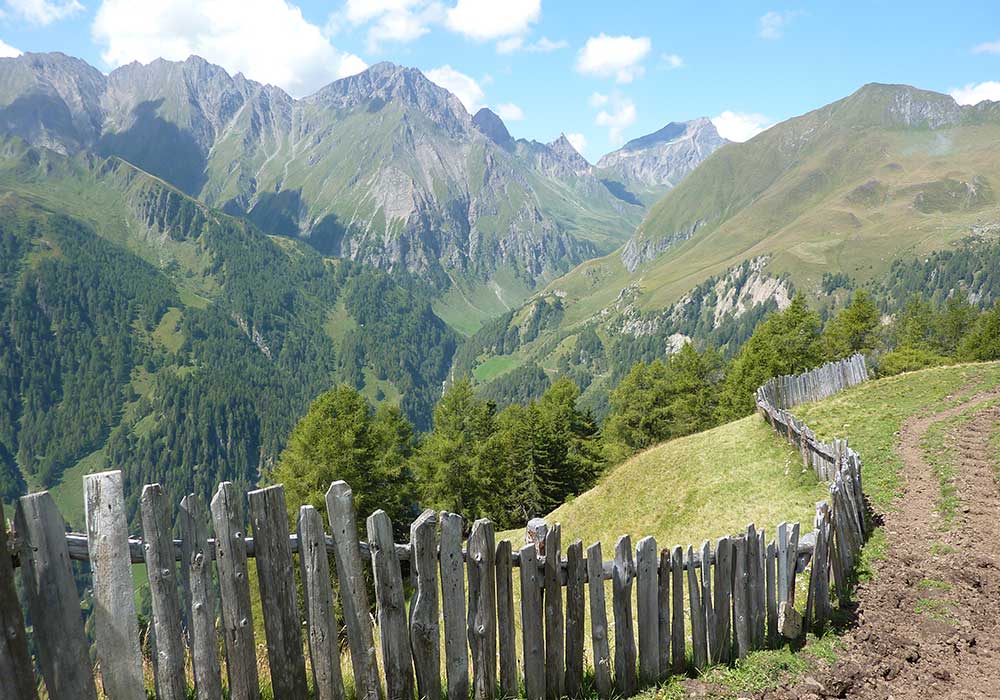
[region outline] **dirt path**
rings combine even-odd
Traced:
[[[930,426],[1000,397],[1000,392],[992,392],[936,414],[907,422],[901,431],[900,454],[904,461],[905,492],[896,509],[884,516],[888,547],[886,559],[875,564],[875,579],[858,587],[857,623],[844,635],[844,646],[834,666],[820,669],[793,685],[763,695],[767,700],[809,699],[837,697],[869,699],[1000,698],[1000,499],[989,442],[990,432],[1000,417],[1000,407],[982,407],[949,436],[956,448],[955,483],[960,504],[950,527],[944,528],[936,509],[941,487],[919,444]]]

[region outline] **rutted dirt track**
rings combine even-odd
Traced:
[[[931,416],[911,420],[903,426],[899,449],[904,462],[905,491],[895,510],[884,515],[888,547],[886,559],[875,564],[875,579],[858,587],[857,623],[845,633],[839,660],[830,667],[821,666],[794,685],[763,694],[767,700],[810,699],[834,697],[867,699],[1000,698],[1000,493],[995,474],[995,455],[991,454],[989,436],[1000,415],[1000,408],[980,405],[1000,395],[993,391]],[[976,411],[970,421],[962,423],[951,436],[956,447],[955,484],[960,502],[957,515],[946,530],[936,510],[941,488],[921,449],[921,438],[931,425],[971,409]]]

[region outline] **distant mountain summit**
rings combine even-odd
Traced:
[[[515,141],[499,117],[487,109],[471,117],[458,98],[416,69],[384,62],[330,84],[300,100],[193,56],[180,62],[162,60],[124,65],[106,76],[84,62],[61,54],[29,54],[0,60],[0,132],[66,155],[82,152],[123,159],[209,205],[248,218],[267,233],[305,239],[323,253],[419,275],[442,294],[458,286],[461,311],[485,318],[517,303],[535,288],[584,260],[617,247],[641,220],[642,208],[622,200],[592,175],[590,166],[563,138],[539,150]]]
[[[655,132],[629,141],[621,149],[605,155],[597,162],[597,167],[605,177],[642,196],[654,198],[677,184],[715,150],[729,142],[719,135],[715,127],[707,117],[684,122],[671,122]]]

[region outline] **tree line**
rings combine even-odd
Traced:
[[[497,407],[496,400],[478,394],[468,377],[449,385],[434,409],[432,430],[419,436],[397,408],[381,404],[376,410],[350,386],[338,386],[319,397],[295,428],[269,479],[286,484],[290,504],[309,503],[322,510],[324,492],[332,480],[343,479],[354,487],[359,515],[383,508],[401,529],[423,508],[445,509],[463,514],[469,521],[486,516],[501,528],[518,527],[591,487],[607,468],[650,446],[746,416],[754,410],[754,390],[773,376],[796,373],[859,352],[866,353],[880,376],[953,362],[1000,359],[1000,304],[982,312],[957,295],[937,304],[915,295],[894,316],[886,316],[866,289],[854,291],[847,305],[824,321],[800,294],[785,309],[768,315],[729,361],[714,346],[688,343],[671,356],[634,363],[609,396],[610,413],[600,425],[580,403],[580,389],[569,375],[548,382],[540,397]]]

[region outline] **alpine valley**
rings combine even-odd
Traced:
[[[1000,103],[961,107],[948,96],[895,85],[867,85],[849,97],[775,126],[744,143],[728,143],[707,118],[671,123],[589,164],[564,135],[547,144],[513,137],[499,116],[485,107],[471,116],[457,97],[413,69],[382,62],[300,99],[196,58],[125,65],[106,75],[72,56],[32,53],[0,60],[0,495],[8,499],[32,484],[79,502],[80,475],[101,468],[122,469],[132,487],[167,477],[175,493],[206,492],[223,479],[252,485],[276,458],[296,422],[319,393],[342,382],[426,431],[444,385],[465,374],[498,403],[536,395],[557,375],[569,375],[584,391],[584,403],[601,415],[609,392],[635,361],[665,357],[689,338],[734,352],[768,311],[787,306],[798,291],[825,313],[843,303],[845,289],[868,285],[888,309],[900,298],[901,269],[931,255],[995,238],[1000,229]],[[951,277],[943,296],[961,287],[980,306],[995,300],[1000,279],[971,268]]]

